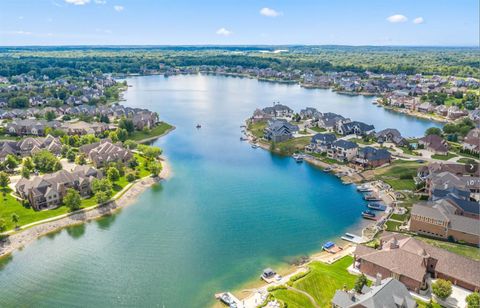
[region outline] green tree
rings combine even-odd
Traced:
[[[108,136],[109,139],[114,143],[118,142],[119,140],[117,133],[115,131],[111,131]]]
[[[15,214],[17,213],[12,213],[11,218],[12,223],[15,225],[15,228],[18,228],[18,223],[20,219],[19,215]]]
[[[74,189],[70,188],[68,188],[65,195],[63,199],[63,203],[71,210],[69,211],[74,211],[79,209],[81,205],[81,197],[78,191]]]
[[[67,153],[66,154],[66,158],[67,158],[69,162],[73,162],[75,159],[76,155],[74,151],[72,150],[74,149],[69,149]]]
[[[98,191],[95,195],[96,200],[98,204],[102,204],[106,202],[110,199],[110,197],[106,192],[102,191]]]
[[[126,178],[128,182],[132,182],[135,181],[136,178],[134,173],[128,173],[126,176]]]
[[[367,283],[367,278],[364,274],[360,274],[362,275],[358,276],[355,282],[354,288],[357,293],[360,293],[362,289]]]
[[[54,111],[50,110],[44,113],[46,114],[44,116],[47,121],[53,121],[56,117],[56,115]]]
[[[162,153],[162,151],[159,147],[143,145],[139,144],[141,145],[138,145],[138,150],[140,150],[148,160],[152,160],[159,157]]]
[[[19,163],[16,157],[10,154],[8,155],[7,155],[4,163],[5,167],[11,170],[15,169],[18,165]]]
[[[4,232],[6,229],[6,223],[4,219],[0,219],[0,232]]]
[[[2,190],[4,197],[6,194],[7,187],[10,182],[10,179],[7,173],[2,171],[0,171],[0,186],[2,189]]]
[[[442,130],[439,128],[435,127],[432,127],[428,128],[425,132],[425,136],[432,135],[436,135],[441,136],[442,134]]]
[[[434,295],[443,300],[447,299],[451,294],[452,292],[452,287],[451,282],[443,279],[439,279],[433,283],[432,284],[432,291]]]
[[[22,166],[21,172],[21,176],[24,178],[29,179],[30,177],[30,173],[31,173],[29,169],[24,166],[23,168]]]
[[[152,176],[156,176],[161,172],[162,168],[161,164],[158,164],[160,163],[154,161],[154,162],[149,163],[148,169],[150,172]]]
[[[131,140],[127,140],[124,142],[124,146],[128,149],[132,150],[137,148],[138,144],[135,141]]]
[[[115,182],[120,178],[120,174],[119,170],[115,167],[112,166],[107,169],[107,176],[110,181]]]
[[[32,155],[33,162],[39,171],[47,173],[56,171],[61,169],[62,167],[57,157],[52,153],[47,150],[42,150]]]
[[[466,297],[467,308],[476,308],[480,307],[480,293],[478,292],[474,292],[470,294]]]
[[[134,132],[135,128],[132,120],[124,117],[122,117],[119,122],[119,127],[123,129],[127,130],[128,133],[130,133]]]
[[[119,140],[123,142],[127,140],[128,136],[128,133],[126,129],[124,129],[118,128],[116,131],[117,136]]]
[[[28,169],[29,171],[33,171],[35,167],[33,162],[31,158],[30,157],[26,157],[23,159],[23,163],[22,163],[24,168]]]
[[[28,97],[24,96],[17,96],[19,97],[14,97],[9,100],[8,103],[9,107],[14,108],[27,108],[29,105],[29,101]]]
[[[109,198],[112,194],[112,185],[110,181],[106,178],[102,178],[104,179],[94,179],[92,183],[92,191],[96,194],[100,191],[105,192],[108,196]]]
[[[79,165],[85,165],[86,163],[86,157],[84,153],[81,153],[76,156],[75,163]]]

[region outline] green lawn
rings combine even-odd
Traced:
[[[395,160],[391,165],[381,168],[375,170],[375,180],[382,180],[392,186],[396,190],[415,190],[415,184],[413,178],[417,174],[417,170],[422,164],[413,161]]]
[[[439,240],[432,239],[419,236],[416,236],[415,238],[423,241],[433,246],[441,248],[446,250],[475,260],[480,261],[480,248],[475,247],[461,244],[448,242]]]
[[[160,122],[159,124],[152,129],[146,132],[144,131],[136,131],[132,133],[129,135],[129,139],[136,140],[134,141],[139,141],[145,139],[159,136],[163,135],[165,132],[173,128],[173,126],[169,124],[164,122]]]
[[[358,138],[351,138],[353,139],[349,139],[349,141],[354,142],[358,144],[370,145],[375,143],[376,142],[372,140],[366,141],[362,140],[364,139]]]
[[[272,292],[273,296],[278,300],[282,302],[287,305],[288,308],[311,308],[315,307],[313,305],[307,296],[298,292],[291,290],[280,289]]]
[[[290,155],[298,151],[304,151],[306,145],[310,144],[311,137],[306,136],[304,137],[293,138],[291,139],[286,141],[280,142],[275,144],[275,152],[277,152],[282,155]]]
[[[267,122],[265,121],[259,121],[261,122],[251,123],[248,126],[248,131],[256,137],[260,139],[263,138],[264,134],[264,131],[267,125]]]
[[[416,301],[418,305],[417,308],[426,308],[427,306],[427,302],[422,301],[417,299]],[[439,304],[435,302],[432,302],[432,307],[435,308],[441,308],[443,307]]]
[[[304,277],[294,282],[293,287],[297,289],[302,290],[310,294],[321,307],[325,307],[330,306],[330,303],[336,291],[343,288],[345,284],[349,289],[353,287],[357,276],[348,273],[347,268],[353,263],[353,257],[347,256],[330,265],[320,262],[313,262],[309,264],[310,272]]]
[[[448,155],[441,155],[435,154],[431,156],[432,159],[443,160],[447,160],[458,156],[458,155],[451,153],[446,154]]]
[[[406,217],[407,219],[407,214],[392,214],[390,218],[396,220],[401,221],[405,221]]]
[[[470,158],[462,158],[456,161],[459,163],[465,164],[476,163],[475,161]]]
[[[310,129],[316,132],[321,133],[328,131],[324,128],[321,128],[316,126],[314,127],[310,127]]]
[[[402,225],[403,224],[395,221],[388,220],[385,224],[386,226],[387,231],[398,231],[398,227]]]

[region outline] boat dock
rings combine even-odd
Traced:
[[[345,233],[345,235],[340,238],[342,239],[356,244],[360,244],[365,242],[365,239],[361,236],[356,235],[351,233]]]
[[[215,294],[215,298],[220,301],[226,305],[231,308],[237,308],[243,307],[242,301],[241,301],[232,294],[233,293],[227,292],[221,292],[223,293],[219,293]]]

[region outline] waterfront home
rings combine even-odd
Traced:
[[[469,113],[465,110],[461,110],[458,106],[452,106],[448,108],[447,117],[448,119],[453,120],[463,117],[467,116],[468,114]]]
[[[66,193],[67,188],[72,188],[76,190],[84,197],[91,195],[91,184],[93,179],[101,177],[101,173],[95,168],[88,166],[78,166],[71,172],[61,170],[51,174],[46,174],[42,176],[36,176],[30,179],[21,178],[15,187],[17,194],[23,199],[28,200],[29,204],[36,210],[52,209],[61,204]]]
[[[28,119],[23,120],[21,119],[14,119],[14,120],[6,124],[6,132],[12,135],[22,136],[27,135],[41,136],[45,135],[45,129],[48,127],[53,128],[57,128],[60,124],[56,121],[52,121],[48,122],[44,120]]]
[[[138,112],[133,115],[132,120],[134,126],[137,130],[150,129],[157,125],[159,121],[158,115],[156,112],[146,111],[140,111],[142,112]]]
[[[419,112],[425,113],[429,113],[434,111],[434,106],[432,104],[428,102],[425,102],[416,106],[416,110]]]
[[[377,274],[376,279],[373,285],[369,287],[365,285],[362,289],[360,293],[356,293],[355,290],[337,290],[332,300],[332,308],[352,308],[363,307],[367,308],[390,307],[413,308],[417,307],[417,303],[408,290],[401,282],[393,278],[389,278],[382,280],[381,274]]]
[[[447,155],[448,153],[448,149],[449,149],[447,141],[445,140],[441,137],[437,135],[428,135],[418,140],[419,145],[423,146],[425,149],[435,154],[442,155]]]
[[[369,146],[358,149],[358,153],[356,159],[355,157],[355,162],[361,165],[365,168],[373,168],[388,164],[391,162],[391,156],[390,152],[385,149],[377,149]]]
[[[338,122],[345,120],[346,120],[344,117],[338,114],[327,112],[328,113],[324,113],[318,118],[317,122],[317,126],[324,129],[328,131],[334,131],[336,126]]]
[[[380,240],[380,244],[378,249],[371,248],[363,245],[358,245],[355,250],[354,255],[354,267],[361,272],[369,276],[374,277],[379,273],[384,277],[391,277],[396,279],[405,285],[408,289],[417,293],[428,288],[427,282],[429,277],[449,280],[453,284],[472,291],[480,290],[480,262],[447,251],[428,244],[420,240],[404,235],[384,232]]]
[[[110,163],[121,163],[125,164],[133,158],[133,153],[129,150],[123,147],[124,146],[120,143],[113,144],[110,140],[105,139],[98,142],[81,146],[79,149],[80,152],[85,154],[95,167],[99,168],[107,166]]]
[[[332,159],[336,159],[338,161],[343,162],[347,162],[352,160],[357,156],[358,150],[358,145],[355,143],[350,141],[344,140],[335,140],[337,141],[333,142],[331,148],[327,150],[327,156]]]
[[[425,179],[425,190],[430,198],[433,198],[435,194],[439,191],[443,191],[455,189],[457,193],[459,191],[464,191],[469,193],[469,199],[476,200],[480,200],[480,177],[471,176],[467,175],[463,175],[459,176],[449,172],[443,172],[439,173],[436,173],[430,176]]]
[[[288,106],[280,104],[281,103],[276,103],[271,107],[267,107],[262,109],[262,111],[266,113],[273,117],[288,117],[293,115],[293,110],[288,107]]]
[[[467,150],[471,152],[476,154],[480,154],[480,129],[478,128],[474,128],[467,134],[462,143],[463,150]]]
[[[272,117],[271,115],[266,113],[260,109],[257,108],[254,112],[250,120],[252,123],[256,123],[266,121],[268,121],[272,119]]]
[[[436,162],[420,167],[417,171],[417,179],[421,182],[423,182],[430,177],[437,174],[444,172],[448,172],[458,176],[480,176],[480,172],[479,168],[473,169],[466,168],[464,164],[450,163],[443,163]]]
[[[409,225],[409,230],[413,232],[431,237],[434,237],[446,240],[461,241],[478,246],[480,245],[480,235],[479,220],[475,218],[464,216],[465,212],[463,207],[464,203],[459,201],[458,199],[451,202],[447,199],[440,199],[440,200],[417,203],[413,205]],[[475,210],[474,205],[466,209],[475,211],[478,218],[478,202]]]
[[[0,160],[9,154],[17,156],[30,156],[35,153],[41,150],[47,150],[55,155],[59,155],[61,151],[62,145],[59,139],[50,135],[44,137],[28,137],[18,142],[14,141],[0,142]]]
[[[339,121],[336,126],[336,131],[337,133],[345,136],[346,135],[354,134],[358,136],[365,136],[370,134],[374,132],[374,126],[362,122],[356,121]]]
[[[60,128],[64,131],[69,135],[83,135],[90,134],[97,135],[111,129],[115,129],[115,126],[104,123],[98,122],[90,123],[82,121],[75,122],[67,122],[62,124]]]
[[[436,107],[435,108],[435,113],[438,115],[446,117],[448,113],[448,107],[447,107],[444,105],[440,105]]]
[[[397,146],[404,146],[408,144],[407,140],[406,139],[402,137],[401,133],[396,129],[392,128],[387,128],[375,134],[378,143],[392,143],[396,145]]]
[[[301,110],[299,114],[302,119],[310,119],[319,118],[323,115],[315,108],[311,107],[307,107],[307,108]]]
[[[299,130],[298,126],[290,124],[287,120],[281,119],[274,119],[269,121],[267,126],[264,132],[264,138],[273,142],[281,142],[293,138],[293,134]]]
[[[310,152],[320,153],[324,153],[328,151],[327,150],[331,148],[333,142],[337,140],[336,136],[337,135],[328,133],[322,134],[318,133],[320,134],[315,134],[311,139],[310,144],[306,146],[306,150]]]

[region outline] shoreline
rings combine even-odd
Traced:
[[[164,136],[168,134],[172,131],[176,129],[176,126],[171,125],[171,128],[168,129],[164,132],[162,134],[150,137],[139,140],[132,140],[134,141],[140,144],[140,143],[144,143],[155,140]]]
[[[171,167],[165,159],[161,159],[162,170],[158,176],[154,178],[150,176],[140,179],[128,185],[121,191],[117,193],[117,198],[103,205],[96,205],[89,208],[83,209],[70,213],[40,221],[24,226],[25,229],[14,232],[0,242],[0,258],[6,257],[15,251],[21,249],[39,238],[48,234],[68,227],[85,223],[109,215],[113,214],[120,209],[128,206],[135,202],[140,195],[153,185],[161,181],[169,179],[172,174]]]

